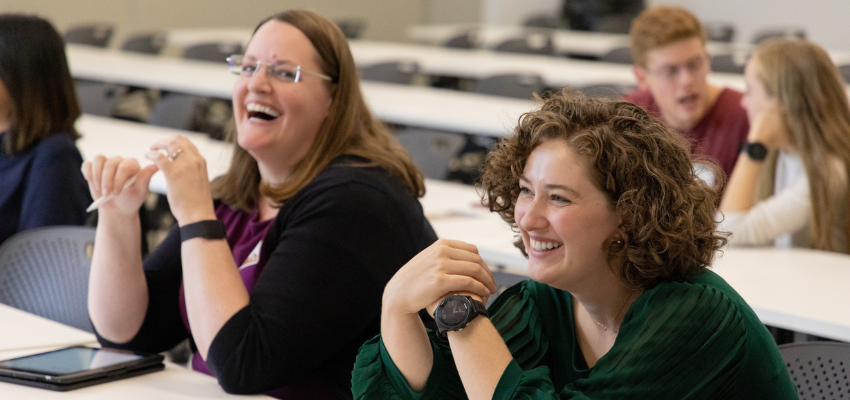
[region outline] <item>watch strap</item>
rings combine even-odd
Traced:
[[[222,223],[218,220],[205,220],[185,225],[180,228],[181,243],[194,238],[217,239],[226,239],[226,232]]]

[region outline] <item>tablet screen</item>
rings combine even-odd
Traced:
[[[143,359],[143,356],[128,352],[118,351],[109,349],[105,350],[85,347],[72,347],[59,350],[0,362],[0,368],[25,371],[45,375],[64,375],[91,370],[106,368],[112,365]]]

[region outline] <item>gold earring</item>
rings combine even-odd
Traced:
[[[621,239],[617,239],[613,241],[612,245],[619,247],[624,245],[624,241]]]

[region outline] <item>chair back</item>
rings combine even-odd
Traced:
[[[497,288],[496,293],[488,298],[487,306],[489,307],[492,302],[507,289],[520,282],[530,279],[528,276],[524,275],[511,273],[506,271],[496,270],[492,271]]]
[[[103,23],[93,23],[95,24],[80,25],[69,28],[64,34],[63,37],[66,43],[70,43],[87,45],[106,48],[113,34],[114,29],[111,24]]]
[[[81,108],[83,113],[108,117],[112,117],[116,103],[116,99],[121,93],[121,88],[114,84],[98,82],[82,81],[75,81],[75,88]]]
[[[206,61],[210,61],[226,63],[226,58],[234,54],[240,54],[244,52],[242,43],[236,42],[209,42],[207,43],[201,43],[188,46],[184,49],[183,58],[188,59]]]
[[[516,53],[542,55],[554,55],[555,51],[553,44],[551,35],[543,33],[530,33],[525,36],[520,38],[509,39],[497,45],[494,49],[495,51]]]
[[[846,83],[850,82],[850,65],[846,64],[845,65],[841,65],[837,66],[839,73]]]
[[[507,74],[503,75],[497,75],[482,79],[476,82],[474,90],[476,93],[526,99],[532,99],[534,93],[540,94],[545,87],[542,79],[539,75],[533,74]]]
[[[419,70],[419,65],[416,61],[410,60],[400,60],[374,64],[361,68],[359,72],[361,80],[373,81],[408,85],[412,84],[415,77]]]
[[[620,99],[623,95],[634,91],[636,87],[633,85],[610,83],[607,84],[593,84],[580,87],[577,89],[586,96],[590,97],[611,99],[613,100]]]
[[[72,226],[56,226],[35,229],[19,233],[6,240],[0,247],[0,302],[25,311],[89,332],[93,331],[87,309],[87,294],[90,267],[96,228]]]
[[[125,40],[121,47],[122,51],[134,52],[153,55],[157,55],[161,54],[167,42],[167,34],[164,32],[152,32],[150,33],[144,33],[131,36]]]
[[[554,29],[566,29],[568,24],[567,20],[563,20],[559,15],[554,15],[550,13],[546,13],[542,14],[538,14],[527,17],[523,22],[523,26],[530,27]]]
[[[818,341],[813,342],[790,343],[779,346],[779,350],[788,370],[792,381],[796,387],[800,399],[822,399],[826,400],[850,398],[850,375],[848,375],[848,366],[850,366],[850,343]]]
[[[600,57],[600,61],[613,63],[626,64],[633,64],[633,60],[630,48],[631,47],[625,46],[621,47],[617,47],[612,49],[608,52]]]
[[[704,22],[703,25],[706,32],[707,38],[708,41],[717,42],[730,43],[734,40],[735,32],[735,28],[733,24],[726,22]]]
[[[445,179],[448,173],[449,162],[459,152],[466,142],[465,137],[461,134],[432,130],[413,128],[403,128],[395,132],[396,136],[401,144],[410,154],[413,161],[427,179]]]
[[[712,73],[713,72],[734,73],[743,75],[745,66],[737,62],[733,54],[716,54],[711,56],[710,63]]]
[[[335,23],[340,29],[347,39],[359,39],[362,35],[368,23],[363,19],[351,18],[349,19],[344,19],[336,20]]]
[[[152,107],[148,123],[152,125],[184,130],[192,130],[194,119],[199,111],[199,109],[204,101],[204,97],[178,93],[170,93],[165,95]]]
[[[477,47],[477,30],[469,30],[471,31],[464,32],[450,38],[442,46],[449,48],[468,49],[472,49]]]

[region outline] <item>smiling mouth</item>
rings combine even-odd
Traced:
[[[281,113],[269,107],[261,105],[255,103],[251,103],[246,106],[248,118],[252,120],[259,120],[268,121],[273,120],[279,117]]]
[[[562,246],[562,243],[550,242],[539,241],[531,239],[529,239],[531,246],[535,251],[542,252],[553,250],[558,248]]]

